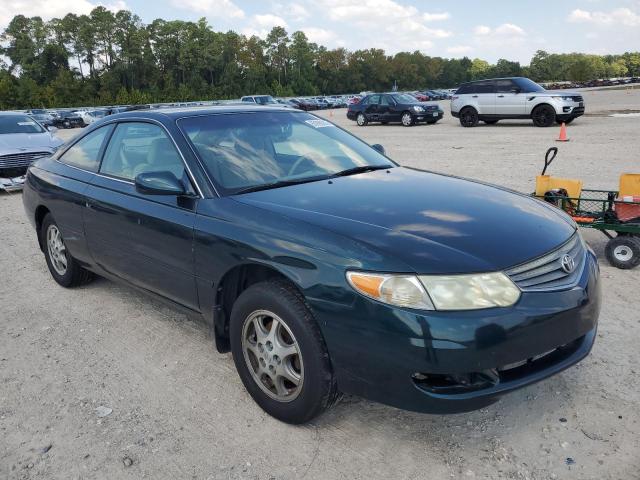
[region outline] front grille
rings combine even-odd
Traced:
[[[573,96],[571,97],[574,102],[583,102],[583,97],[581,96]]]
[[[0,155],[0,168],[4,169],[15,168],[22,168],[30,166],[32,162],[38,159],[49,156],[53,153],[50,152],[24,152],[26,153],[21,153],[4,155]]]
[[[583,242],[578,233],[574,233],[570,240],[557,249],[534,260],[509,269],[506,273],[519,288],[524,291],[546,291],[566,289],[574,285],[582,272],[585,261],[586,251]],[[563,259],[566,255],[574,262],[574,268],[568,273],[563,267]]]

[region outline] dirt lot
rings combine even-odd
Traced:
[[[604,238],[588,231],[585,235],[601,257],[604,303],[597,342],[591,355],[578,366],[536,385],[513,393],[487,409],[453,416],[431,416],[406,412],[350,397],[314,423],[303,427],[290,427],[268,417],[252,402],[236,375],[230,355],[217,354],[205,329],[163,306],[127,288],[102,280],[77,290],[64,290],[52,282],[23,211],[20,194],[0,195],[0,478],[196,478],[201,479],[404,478],[640,479],[640,318],[639,271],[619,271],[608,266],[603,256]],[[556,145],[557,128],[539,129],[526,122],[501,122],[497,125],[463,130],[447,112],[444,121],[429,127],[374,126],[359,128],[344,118],[344,110],[333,112],[332,119],[372,143],[383,143],[389,155],[400,163],[495,182],[526,192],[531,191],[547,146],[559,145],[560,153],[551,171],[557,175],[582,177],[586,185],[615,188],[620,172],[640,170],[640,118],[603,116],[607,110],[640,109],[640,92],[617,91],[585,92],[588,111],[602,113],[581,118],[569,127],[570,143]]]

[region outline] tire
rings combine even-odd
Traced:
[[[484,123],[488,125],[492,125],[497,124],[499,120],[495,119],[496,120],[483,120]]]
[[[548,127],[552,126],[555,120],[556,114],[554,108],[548,105],[540,105],[533,110],[532,114],[532,118],[533,122],[536,127]]]
[[[402,113],[401,120],[402,125],[406,127],[409,127],[414,125],[414,119],[410,112],[406,111]]]
[[[43,248],[47,265],[52,276],[57,283],[66,288],[70,288],[75,287],[89,283],[94,277],[92,273],[81,267],[77,261],[72,257],[66,248],[60,231],[51,214],[48,214],[44,217],[40,231],[40,241]]]
[[[232,354],[237,371],[247,391],[261,408],[270,415],[286,423],[295,424],[305,423],[319,415],[335,403],[338,397],[337,387],[332,371],[329,355],[318,325],[300,293],[288,281],[276,280],[257,283],[245,290],[234,303],[230,320],[230,337]],[[294,383],[287,378],[297,379],[300,383]],[[281,352],[280,356],[272,352]]]
[[[556,123],[560,125],[563,123],[567,124],[567,125],[571,123],[571,122],[576,119],[574,117],[563,120],[559,119],[556,118]]]
[[[472,107],[465,107],[460,111],[459,120],[461,125],[466,128],[469,128],[477,126],[479,120],[477,111]]]
[[[357,125],[363,127],[367,125],[368,123],[368,121],[366,117],[363,113],[358,113],[356,120]]]
[[[640,238],[629,235],[618,235],[618,236],[608,241],[605,248],[605,254],[608,261],[612,266],[621,269],[630,269],[640,265]]]

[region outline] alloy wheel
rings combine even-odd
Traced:
[[[259,310],[252,313],[245,319],[241,338],[243,355],[247,366],[254,380],[261,389],[272,399],[281,402],[289,402],[297,398],[302,389],[304,377],[304,368],[300,348],[291,330],[281,318],[274,313],[264,310]]]
[[[47,247],[52,266],[57,273],[62,276],[66,275],[68,262],[67,263],[66,249],[60,232],[56,225],[50,225],[47,230],[46,240],[47,238]]]
[[[363,115],[365,114],[360,113],[357,117],[357,124],[360,126],[364,126],[366,123],[366,117]]]
[[[413,123],[411,115],[408,113],[404,113],[401,120],[403,125],[405,126],[409,126]]]

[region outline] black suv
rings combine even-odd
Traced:
[[[436,104],[428,104],[420,102],[408,94],[396,93],[383,93],[381,94],[372,94],[365,97],[358,103],[349,105],[347,112],[347,118],[356,121],[359,126],[364,126],[371,122],[380,122],[384,124],[392,122],[398,122],[407,127],[419,122],[425,122],[429,124],[434,124],[443,117],[443,112]]]

